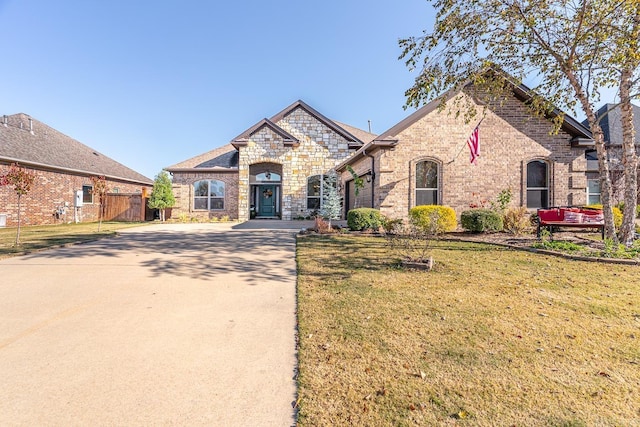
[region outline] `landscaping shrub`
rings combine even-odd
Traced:
[[[347,226],[353,231],[359,231],[367,229],[372,229],[377,231],[384,223],[384,218],[379,210],[371,208],[356,208],[347,212]]]
[[[503,222],[504,230],[515,235],[519,235],[523,233],[530,228],[531,224],[528,211],[525,207],[514,207],[506,210],[503,216]]]
[[[440,233],[453,231],[457,228],[457,223],[455,211],[450,206],[430,205],[421,205],[410,209],[409,213],[409,217],[412,223],[421,230],[430,234],[440,234]]]
[[[472,210],[464,211],[461,215],[461,224],[464,229],[474,232],[486,232],[503,231],[503,217],[498,213],[489,209],[470,209]]]
[[[619,208],[614,206],[613,209],[613,215],[614,225],[617,230],[621,227],[623,220],[623,216],[622,212]],[[601,209],[603,208],[602,204],[592,204],[585,207],[588,208]]]

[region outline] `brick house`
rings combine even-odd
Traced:
[[[588,191],[587,175],[594,163],[589,161],[594,145],[590,130],[567,114],[558,133],[553,134],[552,118],[563,112],[555,111],[550,117],[534,116],[525,104],[532,98],[529,89],[522,85],[514,85],[507,99],[499,103],[484,103],[477,99],[471,86],[448,95],[447,107],[442,111],[437,100],[425,106],[378,136],[326,118],[300,100],[269,119],[262,120],[222,147],[167,168],[172,175],[177,204],[173,211],[195,217],[208,218],[225,215],[234,219],[247,220],[255,212],[256,217],[291,219],[306,216],[320,208],[323,176],[335,169],[338,173],[346,212],[353,207],[374,207],[390,218],[406,218],[410,208],[422,204],[441,204],[451,206],[457,214],[484,200],[494,200],[501,190],[510,189],[513,195],[512,205],[531,208],[561,205],[583,205],[595,198]],[[471,164],[466,143],[480,119],[481,155],[476,164]],[[468,123],[456,114],[454,104],[462,100],[468,102],[477,110],[477,117]],[[348,165],[363,179],[364,187],[355,197],[353,177]]]
[[[150,191],[153,181],[87,146],[32,118],[24,113],[1,117],[0,126],[0,175],[5,174],[12,162],[35,172],[36,178],[31,191],[22,197],[22,223],[29,225],[52,224],[61,222],[84,221],[97,221],[98,205],[93,201],[91,176],[106,176],[108,191],[114,193],[141,193]],[[12,188],[8,186],[0,186],[0,226],[16,226],[17,198]],[[77,192],[81,193],[82,207],[75,208]]]
[[[177,203],[171,212],[174,217],[181,214],[204,219],[226,216],[232,219],[247,220],[254,216],[258,218],[279,218],[288,220],[306,216],[320,208],[323,177],[375,136],[366,132],[329,119],[302,101],[298,100],[269,119],[263,119],[235,138],[227,145],[166,168],[173,175],[173,188]]]
[[[427,104],[359,149],[356,153],[336,167],[342,174],[345,190],[345,210],[352,208],[354,204],[352,176],[345,169],[348,164],[360,175],[367,177],[364,197],[359,197],[359,206],[379,208],[384,215],[393,218],[406,218],[410,208],[424,204],[439,204],[451,206],[458,214],[485,200],[494,200],[501,190],[510,189],[513,195],[512,205],[532,209],[549,206],[582,205],[587,203],[587,163],[586,150],[592,149],[594,144],[589,130],[567,114],[560,131],[553,135],[551,118],[534,116],[525,104],[530,98],[530,89],[518,84],[503,103],[485,104],[476,99],[470,86],[459,92],[449,94],[445,110],[440,110],[438,100]],[[471,164],[466,142],[480,121],[481,154],[476,164]],[[456,114],[455,103],[468,102],[477,110],[476,118],[468,123]]]

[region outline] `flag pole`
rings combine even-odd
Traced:
[[[467,144],[466,140],[462,145],[460,149],[453,159],[446,163],[447,165],[452,163],[457,159],[464,149]],[[478,128],[483,121],[485,117],[484,113],[483,116],[476,126],[475,126],[473,131]]]

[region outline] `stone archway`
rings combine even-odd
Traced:
[[[250,219],[282,219],[282,165],[270,162],[263,162],[254,164],[249,166],[249,215]]]

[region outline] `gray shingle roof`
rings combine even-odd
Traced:
[[[23,113],[0,117],[0,161],[15,162],[36,167],[61,170],[88,175],[103,175],[107,177],[146,185],[153,184],[152,180],[70,137]]]
[[[597,111],[598,118],[609,111],[602,119],[600,123],[602,130],[603,130],[605,143],[617,145],[622,145],[622,128],[620,107],[613,104],[605,104]],[[634,116],[634,128],[636,132],[636,144],[640,144],[640,107],[632,104]],[[586,126],[588,126],[586,120],[582,123]]]
[[[167,171],[172,172],[196,168],[201,169],[238,170],[238,152],[230,143],[223,146],[199,155],[176,164],[166,168]]]

